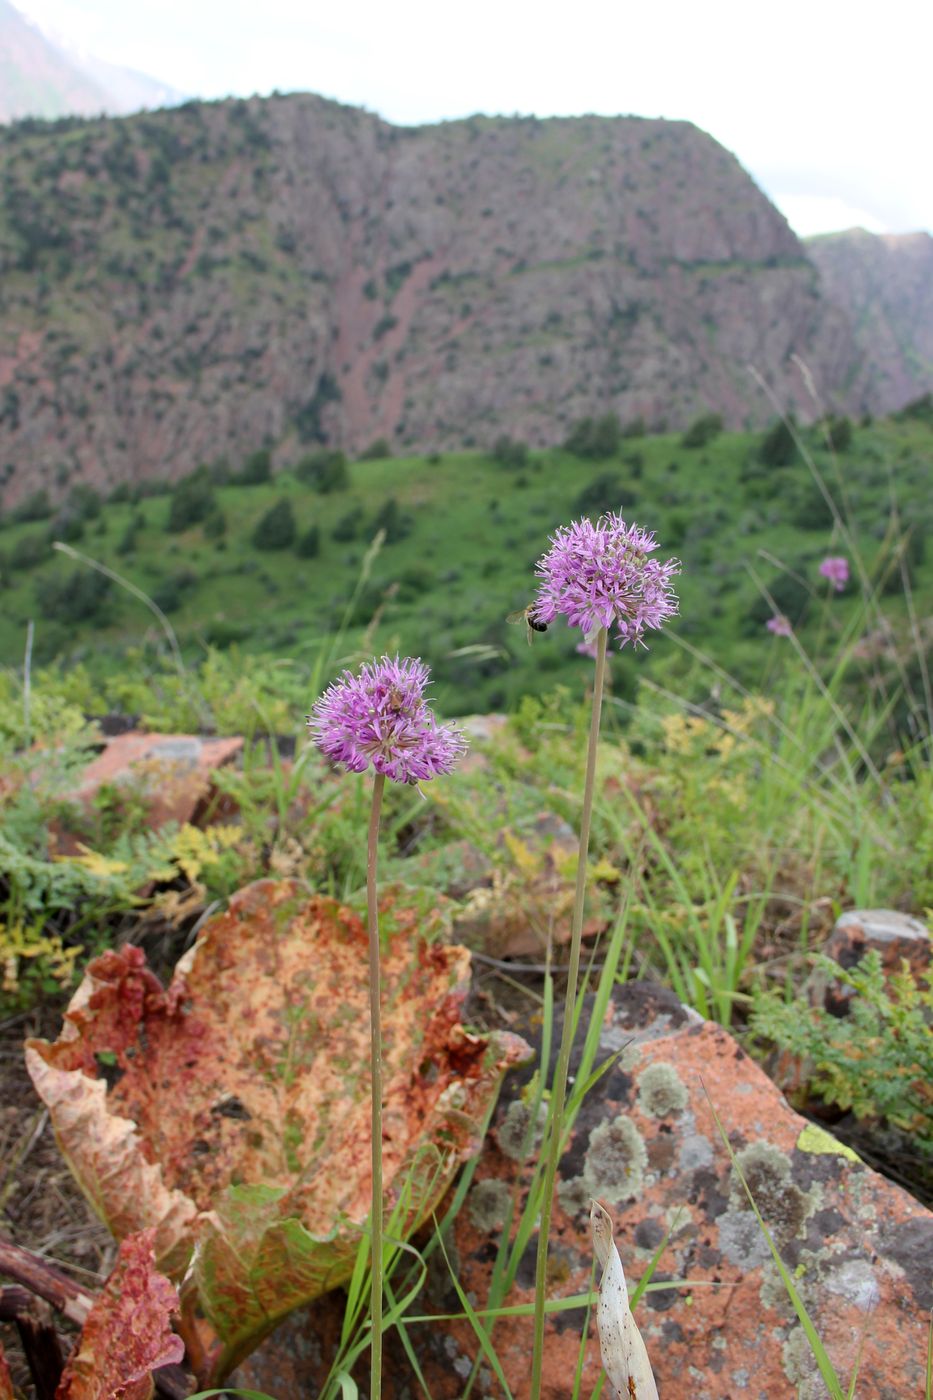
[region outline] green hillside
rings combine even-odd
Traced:
[[[523,628],[506,625],[506,616],[532,599],[534,565],[555,525],[609,506],[657,532],[662,553],[682,557],[680,638],[755,685],[788,645],[764,628],[772,610],[754,576],[803,632],[840,627],[862,600],[854,579],[846,593],[830,597],[817,567],[825,555],[850,552],[809,468],[797,453],[787,466],[762,461],[765,434],[713,434],[702,446],[690,447],[680,435],[624,437],[613,454],[596,461],[559,451],[477,454],[357,461],[328,478],[326,453],[255,485],[236,478],[263,475],[263,459],[210,470],[161,494],[99,502],[85,487],[51,518],[5,520],[0,531],[2,586],[0,660],[21,665],[29,619],[35,620],[34,661],[82,662],[99,679],[115,675],[128,648],[165,645],[154,615],[130,593],[50,548],[58,538],[136,584],[169,615],[186,658],[194,661],[212,647],[289,660],[309,673],[326,639],[348,624],[340,651],[421,653],[433,666],[438,707],[450,714],[505,709],[544,683],[577,682],[576,636],[560,625],[528,649]],[[933,559],[923,549],[933,510],[929,487],[933,426],[920,410],[893,419],[835,432],[841,450],[831,453],[823,429],[807,429],[804,441],[843,518],[848,520],[868,574],[884,591],[887,614],[908,622],[896,542],[906,536],[905,558],[918,616],[933,613]],[[616,657],[612,679],[617,695],[631,691],[637,672],[682,687],[693,663],[688,653],[665,636],[647,655]],[[289,503],[266,528],[268,548],[253,543],[259,523],[277,502]],[[363,580],[364,558],[382,528],[387,534]],[[33,499],[17,515],[42,516],[44,503]]]

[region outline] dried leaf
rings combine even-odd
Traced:
[[[118,1237],[147,1226],[155,1228],[159,1266],[179,1279],[194,1253],[193,1268],[182,1291],[182,1330],[202,1385],[222,1379],[287,1312],[348,1278],[371,1202],[367,938],[358,916],[329,898],[309,897],[300,882],[265,880],[238,893],[227,912],[208,921],[164,992],[135,948],[124,948],[92,962],[57,1043],[29,1042],[28,1065],[69,1163],[82,1187]],[[389,890],[382,900],[384,1081],[383,1152],[387,1212],[405,1189],[404,1232],[410,1232],[440,1199],[458,1164],[479,1150],[479,1128],[505,1069],[530,1053],[515,1036],[471,1037],[458,1022],[469,982],[469,952],[440,942],[445,916],[421,891]],[[99,1074],[108,1061],[117,1079],[108,1090]]]
[[[128,1236],[121,1245],[115,1266],[91,1310],[56,1391],[56,1400],[148,1400],[153,1393],[152,1370],[168,1364],[182,1361],[184,1354],[183,1341],[171,1331],[171,1316],[179,1310],[179,1298],[170,1281],[155,1270],[153,1262],[154,1229]]]
[[[595,1200],[591,1202],[590,1222],[594,1250],[603,1271],[597,1308],[597,1324],[603,1368],[613,1389],[614,1400],[658,1400],[658,1393],[645,1345],[631,1313],[621,1259],[614,1241],[612,1220],[607,1211]]]
[[[5,1358],[2,1343],[0,1343],[0,1400],[15,1400],[12,1380],[8,1365]]]

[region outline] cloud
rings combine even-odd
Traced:
[[[888,232],[883,222],[866,210],[837,197],[791,193],[774,193],[771,198],[787,219],[794,231],[801,237],[853,228],[862,228],[874,234]]]

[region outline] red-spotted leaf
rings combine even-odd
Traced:
[[[234,896],[228,912],[209,921],[163,992],[136,949],[123,949],[92,962],[56,1043],[30,1042],[27,1063],[72,1170],[116,1235],[152,1226],[160,1266],[179,1279],[193,1254],[193,1266],[182,1291],[182,1331],[201,1384],[216,1384],[287,1312],[348,1278],[371,1201],[367,938],[359,916],[330,899],[311,897],[298,881],[261,881]],[[387,1217],[400,1202],[397,1229],[407,1234],[431,1212],[459,1164],[479,1150],[479,1130],[506,1067],[528,1055],[525,1043],[511,1036],[472,1037],[459,1022],[469,982],[469,952],[441,942],[446,916],[422,891],[388,890],[382,899],[384,1080],[383,1151]]]
[[[152,1370],[183,1360],[184,1343],[171,1329],[171,1317],[179,1311],[179,1298],[173,1285],[155,1269],[153,1261],[154,1229],[128,1236],[120,1246],[116,1264],[88,1316],[56,1392],[56,1400],[148,1400],[153,1393]]]

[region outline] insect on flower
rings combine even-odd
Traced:
[[[646,646],[642,635],[649,629],[658,629],[679,611],[671,580],[680,572],[681,563],[673,558],[663,562],[650,557],[659,548],[653,533],[608,511],[594,524],[587,517],[558,528],[551,537],[551,548],[539,559],[536,570],[539,579],[538,592],[532,606],[538,623],[549,623],[562,614],[570,625],[582,629],[586,642],[594,641],[602,628],[616,628],[620,645]]]
[[[549,624],[539,619],[536,612],[535,604],[531,603],[525,607],[508,615],[506,621],[510,624],[525,624],[527,641],[530,646],[533,641],[535,633],[547,633]]]

